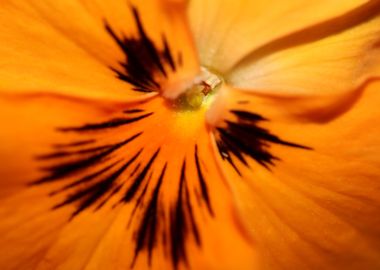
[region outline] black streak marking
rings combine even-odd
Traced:
[[[95,211],[96,211],[102,208],[112,197],[120,191],[123,186],[122,182],[121,184],[116,185],[112,191],[111,191],[107,197],[102,200],[94,210]]]
[[[157,236],[159,225],[160,227],[159,220],[160,215],[159,208],[159,201],[158,203],[160,189],[165,173],[167,167],[166,163],[162,170],[158,180],[154,189],[150,197],[150,199],[146,207],[137,232],[136,243],[134,254],[134,258],[132,262],[131,267],[133,267],[136,261],[138,255],[140,251],[145,247],[148,251],[148,262],[151,266],[152,257],[152,253],[153,249],[157,242]],[[145,187],[143,194],[147,191]]]
[[[124,113],[129,114],[137,113],[144,112],[144,110],[140,109],[131,109],[123,111]]]
[[[223,160],[227,160],[232,167],[234,168],[237,173],[241,176],[241,174],[240,172],[233,161],[231,156],[229,152],[228,146],[226,145],[222,139],[216,141],[219,153],[221,156]]]
[[[192,168],[196,168],[194,189],[190,189],[186,179],[186,164],[184,160],[179,180],[178,192],[170,209],[165,208],[161,199],[163,194],[162,187],[169,162],[165,163],[158,177],[157,161],[161,148],[154,152],[149,152],[141,145],[141,149],[132,157],[128,143],[139,137],[142,131],[126,139],[120,138],[125,130],[130,135],[128,128],[154,114],[133,106],[127,106],[122,113],[113,118],[103,122],[86,123],[82,125],[56,128],[57,132],[76,134],[84,139],[64,144],[55,144],[51,153],[40,155],[35,159],[41,162],[49,162],[43,170],[43,176],[32,184],[54,183],[59,186],[48,195],[52,196],[60,193],[64,196],[52,209],[58,209],[70,205],[75,207],[70,220],[85,211],[95,212],[112,200],[111,208],[121,204],[134,204],[128,223],[127,228],[133,230],[134,257],[130,267],[133,267],[140,253],[147,252],[149,265],[152,265],[154,248],[161,243],[165,253],[171,258],[173,266],[177,269],[180,263],[188,265],[186,250],[187,241],[192,239],[199,248],[202,244],[200,234],[196,221],[192,201],[196,199],[192,193],[195,189],[201,205],[207,207],[207,213],[214,216],[204,172],[207,168],[198,154],[198,147],[195,146],[194,159],[191,156]],[[119,79],[129,83],[136,92],[158,92],[162,90],[161,85],[169,76],[183,66],[183,54],[178,51],[173,52],[165,34],[155,44],[144,29],[142,21],[136,8],[131,7],[137,30],[136,36],[118,35],[106,21],[104,25],[105,29],[125,56],[116,67],[109,67]],[[147,159],[140,157],[147,152]]]
[[[59,132],[60,131],[66,132],[71,131],[79,132],[84,131],[93,131],[112,128],[118,127],[136,122],[148,117],[152,115],[154,113],[152,112],[143,115],[132,118],[116,118],[100,123],[90,124],[86,124],[82,126],[78,127],[69,127],[59,128]]]
[[[88,148],[72,151],[61,151],[53,152],[48,154],[40,155],[39,155],[35,158],[38,160],[53,159],[58,158],[69,157],[79,155],[89,154],[99,152],[103,150],[109,149],[113,145],[104,145],[102,146]]]
[[[146,192],[148,188],[148,185],[152,176],[152,174],[151,173],[147,181],[146,182],[144,187],[142,191],[138,197],[135,203],[135,205],[131,213],[130,218],[128,223],[127,228],[129,228],[133,220],[135,214],[139,207],[143,206],[142,205],[143,200]]]
[[[60,189],[56,191],[50,193],[50,195],[54,195],[61,192],[77,186],[83,184],[84,184],[93,180],[99,176],[100,176],[115,166],[119,161],[117,161],[113,163],[93,173],[91,173],[69,184],[67,184]]]
[[[280,160],[269,152],[270,143],[310,150],[311,148],[283,140],[272,134],[266,129],[259,127],[258,124],[263,121],[267,121],[268,120],[257,114],[246,111],[232,110],[231,113],[236,117],[236,121],[225,121],[226,126],[217,128],[216,130],[217,136],[217,146],[222,159],[227,160],[239,175],[241,174],[236,165],[232,159],[232,155],[236,157],[241,163],[248,167],[245,155],[253,159],[261,165],[268,169],[274,165],[274,160]]]
[[[169,64],[172,70],[172,71],[176,71],[176,65],[173,59],[168,43],[165,37],[165,36],[162,37],[164,44],[164,48],[163,55],[166,60]]]
[[[212,216],[214,215],[213,212],[210,201],[208,192],[208,188],[202,172],[201,166],[199,160],[198,151],[198,147],[199,146],[195,145],[195,154],[194,154],[197,171],[199,182],[201,188],[201,192],[203,199],[206,203],[209,212]]]
[[[54,206],[54,210],[63,206],[76,201],[81,200],[79,206],[72,215],[72,218],[78,214],[92,205],[100,199],[106,194],[110,192],[115,187],[115,183],[120,175],[134,162],[139,155],[140,155],[141,151],[134,155],[134,156],[118,169],[116,171],[105,177],[101,180],[95,183],[90,186],[80,190],[71,195],[65,200],[59,204]]]
[[[56,148],[61,148],[74,147],[86,145],[97,142],[93,139],[88,139],[90,140],[85,140],[73,142],[65,144],[54,144],[53,147]]]
[[[162,50],[156,47],[153,41],[150,39],[145,30],[138,12],[136,8],[132,7],[132,11],[138,31],[138,37],[119,37],[107,22],[105,22],[105,29],[123,52],[125,56],[125,60],[121,62],[119,69],[111,68],[114,71],[118,78],[132,85],[133,86],[133,90],[141,92],[157,92],[161,90],[161,87],[157,79],[160,76],[164,78],[168,78],[168,72],[165,66],[169,66],[172,72],[176,72],[176,64],[173,58],[171,50],[165,36],[162,37],[163,48]]]
[[[128,202],[132,199],[140,187],[142,183],[149,171],[152,165],[160,150],[159,148],[153,155],[150,159],[149,161],[143,169],[136,177],[132,182],[132,184],[127,191],[124,196],[123,201]]]
[[[70,175],[79,171],[81,171],[90,167],[97,164],[106,158],[111,154],[120,148],[124,146],[138,137],[143,133],[140,132],[127,139],[123,141],[109,146],[104,151],[95,154],[88,157],[77,160],[70,162],[65,163],[52,166],[45,169],[49,172],[49,174],[31,184],[39,184],[52,181],[61,180]]]
[[[142,163],[138,163],[134,170],[131,172],[130,177],[133,177],[139,168],[140,168],[141,164]]]
[[[179,263],[181,260],[188,267],[188,262],[186,252],[186,241],[190,233],[194,238],[195,242],[199,247],[201,244],[200,237],[193,213],[191,205],[189,193],[186,181],[186,162],[184,161],[182,166],[180,178],[180,182],[178,191],[176,204],[170,213],[170,227],[171,249],[171,256],[174,269],[178,269]]]

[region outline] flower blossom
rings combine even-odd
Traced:
[[[1,120],[0,179],[0,269],[362,269],[380,269],[380,111],[378,107],[380,99],[380,2],[375,0],[318,1],[242,0],[149,0],[143,1],[107,0],[3,0],[0,6],[0,114]]]

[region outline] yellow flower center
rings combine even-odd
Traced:
[[[218,91],[223,83],[221,76],[211,72],[207,68],[201,67],[201,73],[198,77],[194,79],[194,83],[189,87],[178,97],[174,100],[168,102],[172,102],[172,107],[177,110],[182,111],[193,111],[203,109],[207,109],[213,101],[215,97],[215,95]]]

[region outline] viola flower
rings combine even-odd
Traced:
[[[228,0],[152,0],[128,2],[124,0],[67,0],[63,1],[33,0],[3,0],[0,6],[0,112],[1,118],[0,269],[372,269],[380,269],[380,112],[378,108],[380,100],[380,2],[373,0],[320,1]]]

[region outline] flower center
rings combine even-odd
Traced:
[[[201,70],[201,74],[197,77],[194,80],[190,87],[189,87],[180,95],[175,99],[171,101],[172,107],[177,110],[181,110],[190,111],[198,110],[202,108],[208,108],[214,99],[216,94],[221,87],[223,83],[223,79],[218,75],[210,71],[206,68],[202,67]]]

